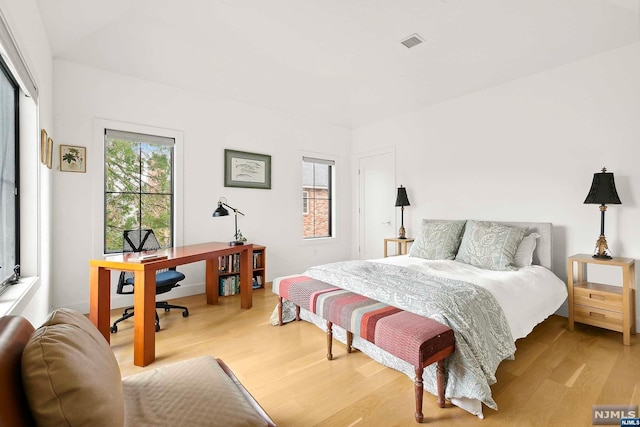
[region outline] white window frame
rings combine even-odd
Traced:
[[[334,243],[339,241],[338,227],[337,208],[339,203],[338,196],[338,185],[337,172],[339,165],[339,160],[337,156],[325,153],[311,152],[301,152],[299,175],[300,179],[300,188],[304,188],[303,177],[303,161],[305,158],[316,159],[320,161],[331,162],[332,166],[331,171],[331,181],[332,185],[331,190],[331,236],[327,237],[305,237],[303,233],[304,221],[304,216],[300,214],[300,224],[299,228],[300,238],[300,244],[304,245],[320,243]]]

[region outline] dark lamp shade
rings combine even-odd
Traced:
[[[405,188],[401,185],[397,190],[397,197],[395,205],[397,207],[411,206],[406,192],[406,188]]]
[[[223,207],[222,204],[219,203],[218,208],[214,211],[212,215],[213,217],[228,216],[229,214],[228,210]]]
[[[602,205],[611,204],[622,204],[616,190],[614,179],[614,174],[609,172],[602,172],[600,173],[594,173],[592,184],[588,194],[583,204],[598,204]]]

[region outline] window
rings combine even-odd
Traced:
[[[309,192],[307,191],[303,191],[303,214],[306,215],[309,213],[308,204]]]
[[[333,177],[335,162],[331,160],[303,157],[303,175],[302,179],[303,185],[303,239],[332,237],[333,233],[332,229],[333,191]]]
[[[121,252],[123,245],[123,231],[129,229],[152,228],[162,247],[173,247],[174,231],[174,152],[175,140],[171,138],[115,130],[105,129],[105,185],[104,196],[105,208],[104,249],[105,253]]]
[[[0,59],[0,195],[0,243],[0,294],[4,291],[14,277],[14,269],[19,263],[19,244],[20,240],[19,227],[19,169],[18,165],[19,153],[17,130],[18,109],[17,104],[18,85],[9,72],[4,62]]]

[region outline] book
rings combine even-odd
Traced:
[[[140,255],[136,257],[131,257],[127,259],[128,262],[143,263],[165,259],[169,258],[168,257],[167,255],[149,254],[144,254],[146,255]]]

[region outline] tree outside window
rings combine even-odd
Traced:
[[[162,247],[171,247],[173,243],[174,196],[173,191],[173,165],[174,139],[126,132],[106,130],[105,142],[105,253],[121,252],[123,245],[123,231],[129,229],[152,228]]]

